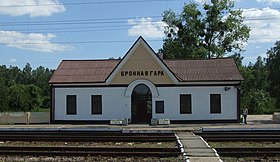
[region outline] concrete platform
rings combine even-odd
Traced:
[[[151,126],[147,124],[130,124],[127,126],[112,125],[102,124],[83,124],[79,125],[75,124],[33,124],[27,125],[23,124],[17,125],[0,125],[0,129],[3,128],[36,128],[36,129],[40,128],[44,129],[45,128],[60,128],[58,129],[67,128],[92,129],[98,129],[102,130],[102,129],[106,130],[110,129],[114,130],[124,130],[128,131],[135,130],[152,130],[157,131],[159,130],[164,131],[164,130],[168,131],[183,132],[188,131],[188,132],[202,129],[203,128],[241,128],[252,129],[259,128],[266,129],[279,128],[280,124],[274,123],[273,123],[272,119],[272,115],[248,115],[248,124],[238,123],[228,123],[206,124],[179,124],[163,125]]]
[[[190,132],[179,132],[181,133],[176,133],[179,138],[179,139],[183,146],[184,152],[186,156],[187,159],[191,162],[199,161],[199,162],[203,161],[207,159],[207,162],[219,162],[220,160],[216,153],[215,153],[213,149],[208,146],[205,141],[204,141],[198,136],[197,136]]]
[[[190,160],[190,162],[217,162],[217,158],[215,157],[192,157],[188,160]]]

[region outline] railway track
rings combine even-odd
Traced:
[[[112,133],[104,132],[90,132],[86,131],[86,132],[69,131],[65,132],[55,131],[1,131],[0,134],[0,140],[3,141],[72,141],[79,142],[77,141],[84,142],[88,141],[93,142],[137,142],[169,142],[176,141],[176,139],[173,133],[161,134],[153,133],[149,134],[141,133],[130,133],[110,132]]]
[[[18,155],[25,156],[23,155],[44,156],[111,156],[115,157],[122,156],[131,156],[152,157],[175,157],[180,155],[180,149],[178,148],[159,148],[125,147],[53,147],[49,146],[45,147],[20,146],[19,146],[0,146],[0,155]]]
[[[176,138],[174,133],[127,133],[117,132],[73,131],[45,131],[41,130],[37,131],[32,131],[22,130],[20,131],[0,130],[0,141],[7,143],[11,143],[11,141],[24,141],[31,142],[31,146],[0,146],[0,155],[40,156],[98,156],[119,157],[124,156],[128,157],[132,156],[139,157],[177,157],[181,155],[180,148],[175,146],[166,147],[146,146],[148,147],[136,146],[83,146],[82,142],[96,142],[100,143],[105,142],[174,142],[176,143]],[[54,146],[48,145],[48,143],[57,142],[78,142],[82,144],[78,146]],[[46,146],[32,146],[32,141],[41,141],[46,142]]]
[[[265,142],[279,142],[280,140],[280,131],[278,130],[267,130],[263,131],[257,130],[259,131],[245,130],[241,131],[235,130],[232,130],[228,131],[203,131],[195,132],[195,134],[201,136],[205,141],[210,142],[219,142],[217,143],[224,142],[252,142],[250,143],[258,142],[256,143]],[[251,147],[247,147],[244,145],[245,147],[232,147],[234,146],[223,147],[223,145],[220,145],[220,147],[215,147],[215,149],[220,156],[225,157],[234,157],[238,158],[245,157],[278,157],[280,154],[280,149],[278,146],[274,147],[254,147],[256,146]]]
[[[248,141],[246,142],[251,141],[251,142],[258,141],[276,141],[274,142],[280,141],[280,132],[278,131],[261,131],[263,132],[257,131],[258,132],[254,131],[222,131],[220,132],[195,132],[195,134],[201,136],[204,140],[209,141]]]
[[[235,148],[215,148],[215,149],[220,156],[229,157],[268,157],[279,156],[280,154],[280,148],[278,147],[260,148],[252,147],[246,148],[242,147],[238,148],[234,147]]]

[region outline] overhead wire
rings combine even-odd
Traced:
[[[83,19],[77,19],[59,20],[35,21],[30,21],[31,24],[49,24],[64,23],[87,22],[113,22],[111,21],[120,22],[125,22],[123,21],[120,20],[125,20],[140,18],[146,17],[153,18],[162,18],[162,16],[158,16],[152,15],[154,16],[144,16],[138,17],[140,16],[134,17],[119,17],[105,18]],[[21,24],[25,24],[28,22],[24,21],[8,21],[4,22],[0,22],[0,27],[2,23],[4,26],[5,24],[10,25]],[[126,22],[128,21],[124,21]]]
[[[139,23],[144,21],[139,18],[134,19],[131,17],[125,17],[121,18],[115,18],[95,19],[65,20],[60,21],[56,20],[57,21],[53,21],[27,22],[0,22],[0,25],[2,28],[11,26],[16,27],[16,26],[20,27],[24,27],[29,26],[29,30],[28,31],[32,32],[36,31],[49,32],[62,32],[59,30],[67,31],[65,30],[72,29],[79,29],[80,32],[82,32],[82,29],[91,29],[93,31],[103,31],[100,29],[107,28],[120,28],[127,29],[123,27],[131,27],[134,25],[132,24],[128,24],[128,19],[133,19],[134,23]],[[244,21],[249,21],[264,20],[271,21],[271,20],[280,21],[276,18],[268,17],[264,17],[262,18],[256,18],[244,19]],[[59,25],[71,25],[68,27],[54,27],[42,28],[41,26],[54,26],[54,25],[58,26]],[[9,31],[15,30],[18,31],[25,31],[20,29],[16,28],[11,29],[10,27]],[[148,22],[153,23],[155,23],[161,21],[159,20],[151,20]],[[162,16],[160,16],[148,16],[152,18],[158,18]],[[32,26],[40,26],[36,28],[32,28]],[[72,31],[77,33],[77,30]],[[103,29],[107,31],[109,29]],[[107,24],[109,25],[104,25]],[[87,31],[89,30],[84,30]]]
[[[84,5],[90,5],[107,4],[115,4],[132,3],[143,3],[160,2],[165,2],[167,7],[168,0],[121,0],[109,1],[101,0],[103,1],[99,1],[89,2],[91,1],[85,2],[77,2],[59,3],[55,3],[37,4],[32,4],[14,5],[0,5],[0,8],[19,7],[32,7],[49,6],[61,6],[59,5],[67,6]],[[176,1],[180,1],[181,5],[183,4],[182,1],[183,0],[173,0],[169,2]],[[255,8],[250,11],[259,10],[259,8]],[[280,8],[272,8],[270,9],[280,10]],[[247,12],[249,12],[248,10]]]
[[[112,17],[112,18],[76,19],[61,20],[33,21],[23,22],[25,21],[14,21],[0,22],[0,27],[7,27],[11,26],[16,27],[28,26],[28,30],[24,29],[16,29],[13,31],[22,31],[24,33],[67,33],[88,32],[92,32],[99,31],[97,32],[108,31],[112,31],[127,30],[134,25],[127,24],[129,19],[133,19],[136,23],[141,21],[139,17]],[[84,2],[80,2],[62,3],[65,5],[75,5],[96,4],[124,3],[155,2],[161,2],[165,1],[167,6],[168,0],[119,0],[115,1],[104,1]],[[244,19],[244,21],[254,21],[261,20],[274,21],[272,20],[278,21],[279,19],[273,15],[269,16],[265,16],[255,17],[249,17]],[[0,6],[1,7],[24,7],[39,6],[58,5],[62,5],[58,3],[58,4],[22,5]],[[110,43],[110,41],[83,41],[81,42],[67,42],[70,43]],[[41,28],[41,26],[57,26],[60,25],[70,25],[69,27],[55,27]],[[152,18],[162,18],[162,16],[145,16]],[[151,23],[159,21],[152,20]],[[37,26],[37,28],[32,28],[32,26]],[[265,39],[263,38],[253,38],[256,39]],[[274,38],[266,38],[269,39],[276,39]],[[92,25],[90,26],[83,26],[85,25]],[[57,43],[63,43],[62,41]],[[8,31],[12,31],[14,30],[10,30]],[[176,1],[182,1],[178,0]],[[71,26],[72,25],[76,26]],[[114,42],[116,41],[111,41]],[[122,42],[124,41],[119,41]]]
[[[112,43],[132,43],[136,41],[134,40],[96,40],[92,41],[59,41],[47,42],[48,43],[57,44],[102,44],[107,43],[105,44]],[[18,45],[32,45],[41,44],[45,44],[47,43],[46,42],[29,42],[23,41],[25,42],[14,42],[11,44]],[[146,39],[146,41],[151,42],[161,42],[164,40],[160,39]],[[280,38],[264,37],[255,37],[252,39],[278,39]],[[8,43],[0,43],[0,45],[6,45],[10,43]]]
[[[29,28],[28,31],[33,33],[34,30],[41,31],[41,32],[47,29],[45,32],[49,31],[52,32],[87,32],[91,31],[120,30],[125,30],[132,26],[127,24],[129,19],[134,19],[134,22],[137,22],[134,17],[124,17],[118,18],[108,18],[86,19],[63,20],[40,21],[16,22],[11,21],[5,22],[0,22],[0,27],[7,27],[11,26],[16,27],[20,27],[28,25],[29,26],[43,26],[66,25],[70,25],[70,27],[64,28],[38,28]],[[148,2],[161,2],[166,0],[124,0],[118,1],[111,1],[87,2],[63,3],[63,5],[77,5],[92,4],[125,3]],[[51,43],[70,44],[77,44],[98,43],[115,43],[134,42],[130,41],[122,40],[114,41],[108,40],[110,41],[78,41],[56,42]],[[1,7],[21,7],[40,6],[35,4],[37,5],[20,5],[0,6]],[[12,44],[43,44],[45,43],[39,42],[15,42]],[[60,4],[40,4],[41,6],[54,5],[62,5]],[[152,18],[162,17],[163,16],[148,16]],[[24,32],[26,30],[16,29],[15,30]],[[79,25],[78,27],[74,27],[71,25]],[[93,26],[83,26],[85,25],[95,25]],[[104,25],[106,24],[112,24],[110,25]],[[161,41],[163,40],[155,40],[157,41]],[[0,43],[1,45],[5,43]]]
[[[134,17],[123,17],[121,18],[114,18],[94,19],[84,19],[76,20],[78,19],[72,20],[65,20],[45,21],[35,21],[37,22],[31,21],[30,20],[27,22],[11,22],[13,21],[7,22],[0,22],[0,27],[4,27],[13,26],[13,27],[18,26],[27,26],[25,25],[32,26],[45,26],[64,25],[80,25],[107,24],[128,24],[128,20],[131,19],[135,22],[133,23],[141,22],[142,20],[140,19],[145,17],[136,18]],[[273,21],[271,20],[279,21],[280,19],[277,17],[269,17],[265,16],[267,17],[259,17],[255,18],[251,17],[249,18],[245,18],[244,21],[253,21],[262,20]],[[146,17],[153,18],[160,18],[163,16],[148,16]],[[150,20],[149,22],[154,23],[152,22],[157,22],[160,20]],[[124,26],[125,25],[110,25],[113,26],[119,26],[117,27]],[[57,28],[53,28],[53,29],[48,27],[48,30],[54,30]],[[36,29],[36,28],[32,30],[44,30],[39,28]],[[85,28],[82,26],[78,27],[81,28]],[[68,29],[66,28],[68,27],[64,28],[62,29]],[[100,26],[101,28],[104,26]],[[97,27],[93,27],[91,28],[95,28]],[[88,28],[90,27],[85,27]]]
[[[66,6],[75,5],[89,5],[106,4],[115,4],[132,3],[143,3],[160,2],[164,2],[167,0],[122,0],[110,1],[106,1],[102,0],[104,1],[85,2],[75,2],[61,3],[57,3],[41,4],[32,4],[16,5],[0,5],[0,7],[27,7],[32,6],[30,7],[47,6],[62,5]],[[181,1],[179,0],[171,0],[174,1]]]
[[[83,23],[87,22],[89,23],[93,22],[98,23],[105,23],[114,21],[115,22],[125,22],[123,21],[120,20],[124,20],[135,19],[148,18],[146,17],[153,18],[163,18],[163,16],[155,15],[151,16],[147,15],[143,16],[127,17],[120,17],[104,18],[86,19],[82,19],[56,20],[35,21],[30,21],[30,24],[35,25],[54,25],[62,23],[75,23],[79,24],[79,22]],[[244,21],[251,20],[272,20],[274,19],[279,20],[279,18],[275,15],[265,15],[267,16],[250,17],[246,17],[245,16]],[[29,22],[23,21],[4,21],[0,22],[0,26],[7,25],[25,25]],[[179,16],[178,14],[177,16]],[[128,21],[124,21],[126,22]]]
[[[131,43],[136,41],[134,40],[100,40],[96,41],[55,41],[50,43],[59,44],[90,44],[94,43],[94,44],[111,43]],[[46,42],[17,42],[13,43],[15,42],[12,43],[17,45],[28,44],[46,44]],[[153,42],[163,41],[161,40],[163,39],[146,39],[146,41]],[[9,43],[7,43],[0,43],[0,45],[5,45]]]

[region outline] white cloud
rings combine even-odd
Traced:
[[[18,62],[17,61],[17,59],[13,58],[12,57],[9,61],[12,63]]]
[[[64,45],[53,43],[50,42],[51,39],[55,37],[55,35],[51,34],[45,34],[47,35],[42,34],[32,33],[28,34],[22,33],[15,31],[6,31],[0,30],[0,44],[3,44],[7,46],[22,49],[34,51],[47,52],[57,52],[61,51],[70,50],[72,49],[72,47],[68,45]]]
[[[140,36],[140,35],[146,38],[163,38],[164,36],[164,30],[167,25],[167,24],[162,21],[153,21],[152,18],[148,17],[147,18],[133,19],[129,19],[128,22],[129,25],[133,25],[132,26],[128,31],[128,34],[131,36]]]
[[[205,4],[205,3],[210,1],[205,0],[195,0],[196,3]]]
[[[29,15],[29,13],[31,17],[46,16],[50,16],[55,13],[60,13],[65,11],[65,7],[57,0],[1,0],[1,6],[5,6],[4,7],[0,7],[0,14],[3,15],[16,16]]]
[[[244,23],[248,25],[251,29],[249,42],[256,43],[274,42],[280,38],[279,25],[280,27],[280,12],[277,10],[269,8],[265,8],[261,9],[252,8],[250,9],[244,9],[243,12],[243,16],[245,16],[245,20]]]
[[[280,0],[257,0],[257,2],[262,2],[271,4],[274,3],[280,3]]]
[[[205,4],[205,3],[210,4],[211,3],[211,0],[194,0],[194,2],[199,4]],[[235,2],[239,2],[240,0],[234,0]],[[274,0],[274,1],[277,1],[277,0]],[[273,0],[272,0],[273,1]],[[278,1],[279,1],[279,0]]]

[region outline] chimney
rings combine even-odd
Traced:
[[[158,54],[157,52],[158,57],[162,60],[163,60],[163,53],[159,52]]]

